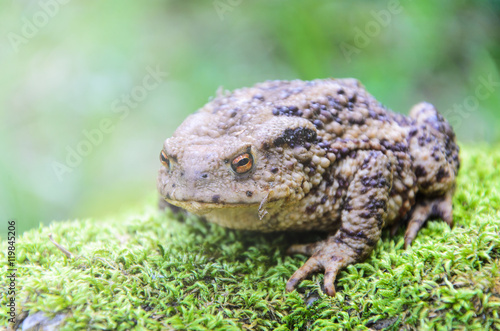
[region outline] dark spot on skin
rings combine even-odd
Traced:
[[[328,199],[328,196],[324,195],[321,200],[320,202],[321,204],[325,204]]]
[[[382,229],[383,225],[382,214],[380,214],[380,213],[376,215],[377,225],[378,228],[381,229]]]
[[[330,172],[328,170],[323,173],[322,177],[326,187],[330,187],[333,183]]]
[[[262,145],[262,149],[265,150],[269,150],[270,146],[268,142],[263,142]]]
[[[334,98],[330,96],[328,96],[328,102],[331,107],[337,111],[341,111],[343,108],[339,101]]]
[[[385,211],[387,208],[387,204],[385,200],[378,199],[374,199],[372,198],[366,207],[367,209],[371,210],[382,209]]]
[[[342,187],[347,187],[348,185],[348,184],[347,180],[340,176],[339,176],[336,178],[340,189]]]
[[[181,172],[180,175],[182,178],[184,176],[184,172]]]
[[[277,148],[286,144],[292,147],[298,146],[302,146],[306,143],[311,143],[316,141],[317,135],[315,131],[311,129],[300,127],[294,129],[286,129],[282,135],[274,140],[274,144]]]
[[[216,195],[212,196],[212,202],[217,203],[220,201],[220,195]]]
[[[280,147],[284,145],[285,143],[285,139],[283,137],[279,137],[274,140],[274,144],[276,147]]]
[[[446,178],[450,176],[449,172],[445,171],[443,168],[444,167],[440,167],[436,175],[436,179],[439,183],[444,178]]]
[[[340,235],[344,237],[348,236],[349,237],[356,239],[362,239],[367,240],[368,238],[364,232],[362,231],[351,231],[344,228],[340,228],[339,231],[341,232]]]
[[[362,185],[366,187],[376,187],[381,188],[388,184],[386,179],[384,178],[382,173],[380,172],[374,176],[370,177],[366,176],[363,176],[361,180]]]
[[[308,205],[306,208],[306,212],[307,214],[311,214],[315,212],[317,207],[317,204],[312,204],[314,205]]]
[[[392,145],[386,141],[385,142],[383,145],[386,149],[391,150],[395,152],[407,152],[408,147],[407,146],[407,145],[401,142],[396,142],[396,143]]]
[[[176,187],[175,182],[173,185],[172,183],[172,188],[175,188]]]
[[[319,147],[328,151],[330,151],[331,143],[327,141],[326,141],[319,143],[318,146]]]
[[[298,109],[298,107],[291,105],[293,106],[281,106],[275,107],[272,111],[273,115],[278,116],[297,116],[299,117],[303,115],[302,111]]]
[[[317,119],[313,121],[313,125],[314,124],[316,128],[321,129],[325,126],[324,125],[323,122],[318,119]]]
[[[423,177],[427,175],[427,173],[425,169],[425,168],[420,165],[419,165],[417,166],[416,167],[414,173],[416,176],[417,177]]]
[[[405,166],[405,161],[403,159],[399,159],[398,161],[398,165],[401,169],[402,168]]]
[[[253,193],[252,191],[246,191],[247,198],[248,197],[252,197]]]
[[[341,261],[344,259],[341,257],[339,257],[335,255],[332,255],[330,258],[331,261]]]
[[[348,122],[353,125],[361,125],[365,124],[365,120],[363,118],[359,119],[353,118],[352,117],[348,119]]]
[[[277,173],[279,169],[276,167],[272,167],[270,171],[274,174],[276,174]]]
[[[417,138],[418,140],[419,146],[423,147],[425,144],[425,135],[423,134]]]
[[[347,206],[349,210],[350,206],[349,208],[351,200],[351,199],[352,198],[348,197],[343,200],[345,201],[342,201],[340,205],[340,209],[344,209],[345,207],[346,206]]]
[[[361,178],[361,182],[363,186],[368,186],[370,181],[370,177],[366,176],[364,176]]]
[[[386,148],[387,149],[391,148],[390,147],[390,144],[388,140],[386,139],[381,139],[380,142],[380,144]]]

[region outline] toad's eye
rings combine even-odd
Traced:
[[[253,165],[253,156],[249,153],[245,153],[238,156],[232,160],[231,165],[233,171],[239,174],[243,174],[251,170],[251,169]]]
[[[161,162],[167,169],[168,171],[170,168],[170,164],[169,157],[168,159],[166,152],[162,150],[159,157]]]

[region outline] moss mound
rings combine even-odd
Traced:
[[[57,324],[63,329],[142,329],[237,330],[241,329],[266,330],[344,329],[349,330],[388,329],[500,329],[500,148],[484,146],[462,148],[462,166],[454,199],[454,228],[450,230],[442,221],[431,221],[422,229],[410,249],[403,250],[403,228],[391,239],[387,230],[368,261],[351,266],[341,272],[336,283],[338,293],[333,299],[323,294],[321,287],[323,276],[319,274],[301,284],[298,290],[291,293],[284,292],[286,279],[307,259],[303,256],[285,256],[284,251],[292,243],[314,241],[325,234],[263,234],[225,229],[199,220],[191,216],[183,219],[155,211],[153,207],[135,216],[130,215],[112,220],[89,220],[55,223],[26,233],[17,239],[17,314],[25,323],[34,321],[34,315]],[[3,291],[1,299],[0,324],[8,326],[7,294]],[[68,258],[47,238],[51,232],[54,239],[73,254],[75,258]],[[2,264],[2,287],[8,288],[7,266]],[[7,242],[1,244],[1,259],[6,262]]]

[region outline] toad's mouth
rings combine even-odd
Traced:
[[[237,203],[219,202],[206,202],[190,200],[173,200],[168,198],[164,198],[167,202],[178,207],[185,209],[190,212],[197,214],[202,214],[211,211],[215,209],[230,208],[241,208],[243,207],[248,208],[254,207],[257,209],[263,203],[259,202],[245,203],[241,202]]]

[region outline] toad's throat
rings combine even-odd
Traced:
[[[267,232],[281,230],[272,226],[270,222],[272,215],[276,214],[284,200],[278,200],[269,202],[266,197],[263,201],[247,203],[215,203],[192,201],[184,201],[165,199],[169,203],[182,208],[194,214],[205,217],[209,221],[218,224],[222,226],[235,229],[263,231]]]

